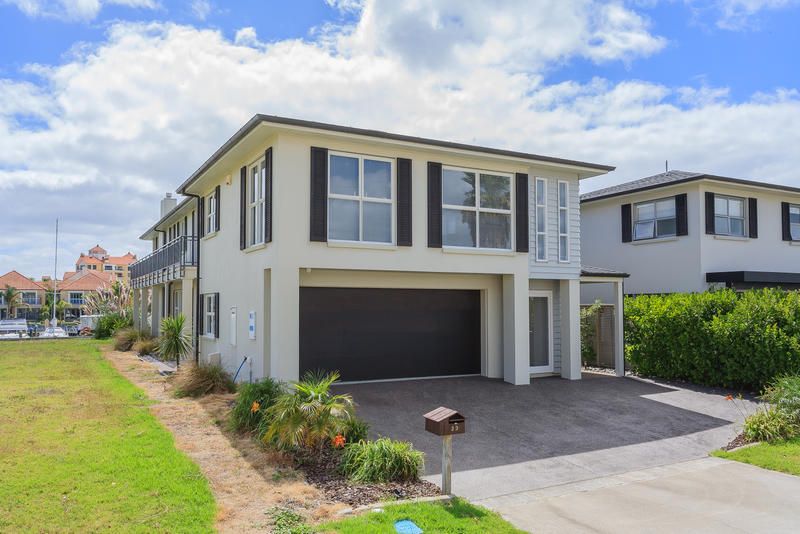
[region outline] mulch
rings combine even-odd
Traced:
[[[722,450],[727,451],[738,448],[751,443],[744,435],[745,434],[740,433],[730,442],[726,446],[722,447]]]
[[[422,497],[437,496],[441,494],[439,487],[432,483],[420,480],[404,482],[372,483],[358,484],[350,481],[338,472],[340,451],[325,448],[322,452],[312,457],[307,457],[298,462],[297,468],[305,473],[307,482],[319,489],[325,496],[333,501],[342,502],[352,507],[367,505],[388,500],[401,500]]]

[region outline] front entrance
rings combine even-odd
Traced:
[[[529,293],[529,344],[530,374],[553,373],[553,328],[552,305],[552,291],[534,290]]]

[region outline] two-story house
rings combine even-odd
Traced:
[[[699,292],[715,287],[742,289],[770,286],[800,289],[800,204],[800,188],[691,172],[671,171],[581,195],[581,211],[583,222],[582,254],[585,262],[628,272],[631,276],[625,283],[625,292],[629,294],[687,292]],[[588,302],[599,296],[588,286],[583,290],[582,301]]]
[[[251,377],[271,376],[291,381],[314,369],[339,369],[344,381],[383,380],[442,376],[477,375],[501,378],[513,384],[528,384],[532,376],[555,373],[570,379],[580,378],[579,291],[581,263],[579,180],[609,172],[613,167],[512,151],[257,114],[178,188],[196,210],[199,253],[196,264],[198,359],[219,362],[232,371],[247,357]],[[164,292],[133,283],[136,325],[145,326],[151,310],[170,311],[163,303]],[[158,274],[169,267],[163,262],[144,268],[143,261],[134,265],[134,280]],[[150,239],[172,221],[169,213],[142,237]],[[171,246],[168,239],[154,254]]]
[[[46,287],[14,270],[0,276],[0,319],[22,318],[33,321],[40,320],[40,310],[45,298]],[[14,302],[6,302],[4,292],[10,288],[19,293]]]

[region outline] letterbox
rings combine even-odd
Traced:
[[[465,418],[459,413],[454,410],[444,407],[440,407],[424,415],[425,421],[425,429],[430,432],[437,435],[445,436],[465,433]]]

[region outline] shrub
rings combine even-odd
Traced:
[[[348,443],[353,443],[368,439],[369,424],[365,421],[357,417],[352,417],[347,420],[342,433]]]
[[[285,394],[285,387],[283,383],[271,378],[265,378],[257,382],[240,385],[238,396],[230,417],[231,428],[240,432],[249,432],[256,431],[268,408],[272,406],[280,395]]]
[[[159,340],[155,338],[149,338],[147,339],[140,339],[139,341],[135,342],[132,348],[139,356],[156,355],[158,354],[159,344]]]
[[[345,448],[340,466],[341,473],[356,482],[377,482],[408,481],[417,480],[424,467],[424,456],[422,452],[415,450],[409,442],[394,441],[384,437],[374,441],[364,441],[348,444]]]
[[[800,376],[796,375],[785,375],[777,378],[767,386],[762,394],[762,399],[774,406],[777,409],[784,412],[796,423],[800,424]]]
[[[98,318],[97,325],[93,336],[97,339],[107,339],[114,335],[118,330],[132,326],[132,318],[118,314],[112,313]]]
[[[759,391],[778,375],[800,372],[800,292],[774,289],[752,290],[739,294],[728,289],[694,294],[648,295],[625,298],[626,342],[626,356],[634,372],[644,375],[676,380],[686,380],[698,384]]]
[[[266,411],[266,416],[269,420],[268,426],[262,438],[266,443],[271,443],[284,450],[299,449],[309,450],[322,447],[338,434],[344,433],[347,420],[353,417],[353,402],[351,397],[345,394],[333,395],[329,387],[340,378],[338,372],[326,374],[310,372],[306,374],[303,380],[293,383],[293,390],[280,396],[274,404]]]
[[[582,361],[583,365],[590,364],[596,364],[597,356],[595,349],[595,341],[597,333],[597,316],[602,306],[601,302],[597,300],[591,306],[581,307],[580,312],[581,351]]]
[[[175,376],[176,384],[175,397],[199,397],[207,394],[216,393],[228,393],[235,392],[236,388],[232,378],[221,366],[216,365],[200,366],[192,365],[184,368]]]
[[[132,327],[119,329],[114,335],[114,340],[113,349],[119,351],[128,351],[132,350],[133,346],[137,341],[151,339],[152,335],[148,331],[142,330],[138,330]]]
[[[158,352],[164,360],[175,361],[178,366],[180,359],[188,355],[192,347],[192,339],[190,331],[185,328],[185,316],[179,313],[176,317],[165,317],[161,322],[161,335],[159,339],[159,345]]]
[[[771,441],[790,438],[798,435],[799,428],[797,423],[785,412],[772,406],[757,411],[746,418],[743,427],[743,434],[748,441]]]

